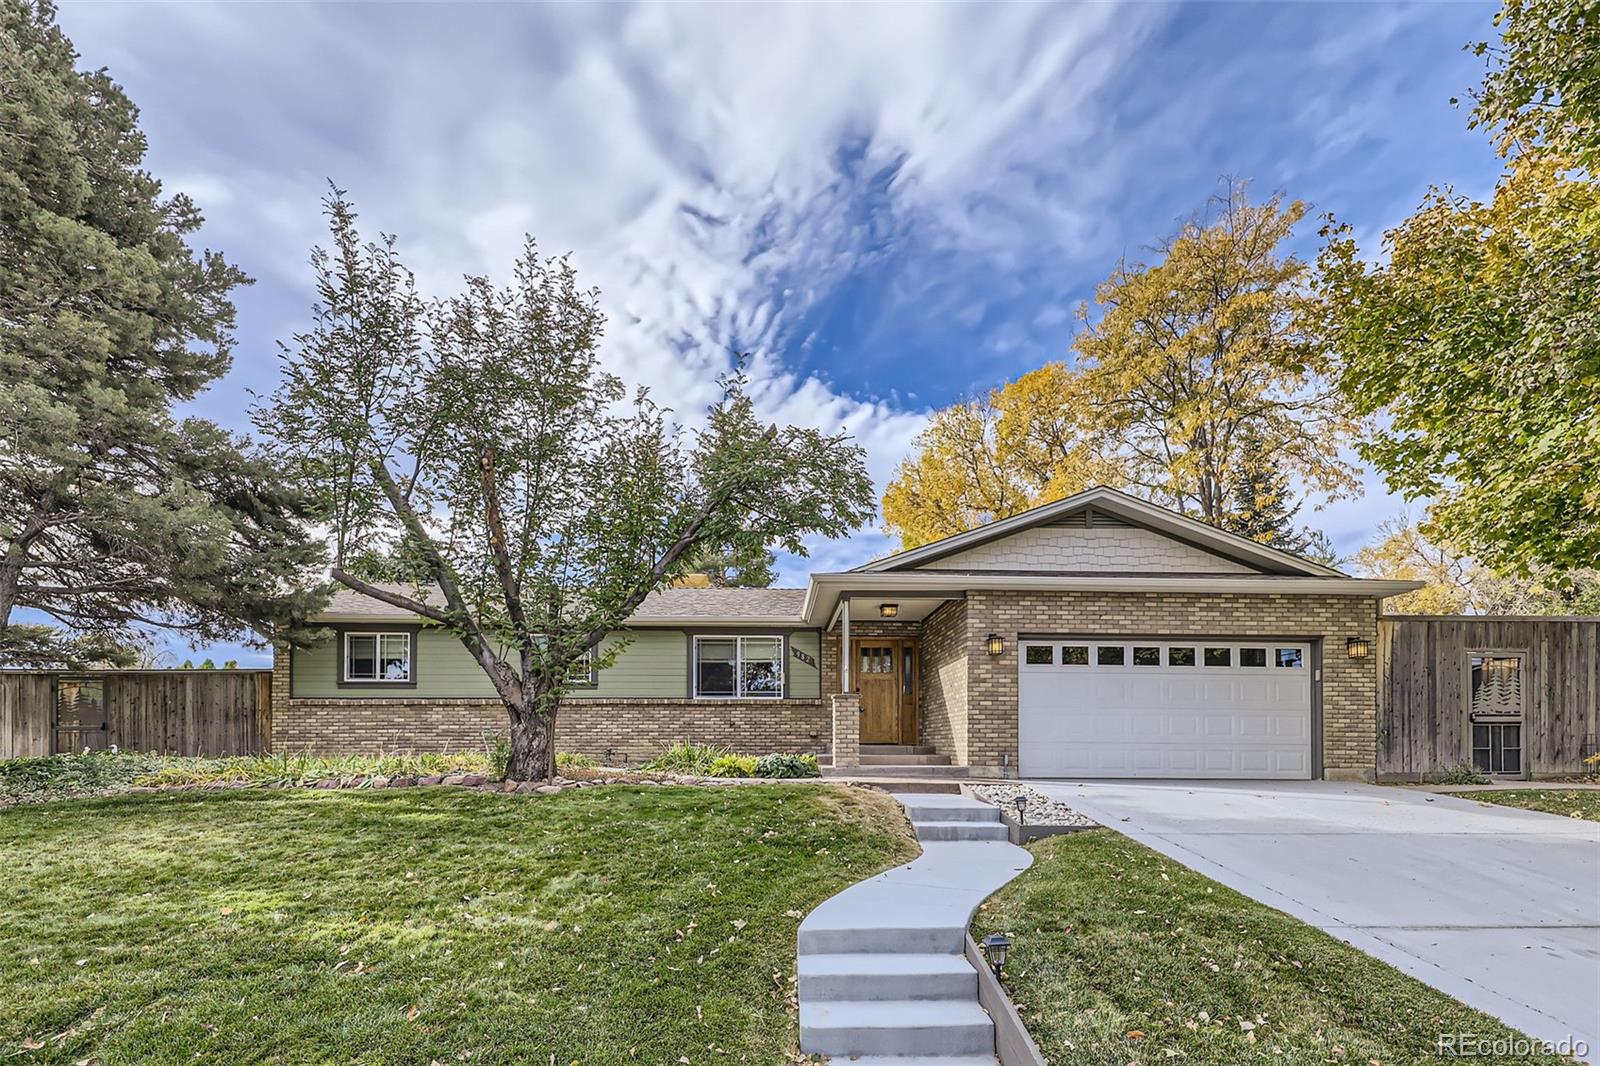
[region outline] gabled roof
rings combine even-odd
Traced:
[[[1261,574],[1287,576],[1346,577],[1341,571],[1233,534],[1111,488],[1100,486],[917,548],[902,552],[855,568],[851,573],[894,572],[927,567],[938,560],[1036,527],[1063,523],[1079,514],[1102,515],[1149,530],[1244,565]]]

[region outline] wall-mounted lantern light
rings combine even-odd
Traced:
[[[1011,940],[1003,934],[995,933],[984,938],[981,945],[983,953],[994,971],[998,972],[1004,968]]]
[[[887,619],[894,618],[898,615],[899,605],[896,603],[882,603],[879,609],[880,613],[880,617]]]
[[[1357,637],[1351,637],[1346,639],[1346,648],[1348,657],[1352,659],[1364,659],[1370,657],[1371,651],[1371,642],[1365,638]]]
[[[987,652],[990,656],[999,656],[1004,652],[1005,646],[1005,642],[1002,636],[996,633],[992,633],[987,636],[985,644]]]

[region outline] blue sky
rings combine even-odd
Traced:
[[[277,342],[305,324],[311,299],[307,249],[323,235],[317,204],[330,178],[351,192],[369,229],[393,232],[425,288],[442,295],[467,271],[503,276],[527,231],[549,252],[570,251],[584,281],[600,287],[610,320],[605,357],[612,369],[691,417],[713,397],[715,377],[736,350],[755,352],[762,410],[770,418],[853,431],[864,444],[881,488],[930,410],[1066,354],[1074,309],[1123,254],[1135,258],[1216,190],[1222,174],[1251,179],[1261,196],[1278,188],[1354,224],[1367,245],[1416,206],[1430,181],[1485,195],[1499,170],[1489,144],[1450,103],[1482,77],[1463,44],[1492,36],[1493,4],[775,5],[347,5],[66,3],[60,18],[88,66],[107,66],[142,109],[152,172],[195,197],[209,220],[201,237],[257,279],[241,293],[234,370],[195,407],[242,430],[250,391],[272,386]],[[1303,513],[1351,553],[1399,506],[1371,476],[1365,496]],[[812,561],[785,560],[783,583],[801,584],[808,568],[839,569],[885,550],[888,541],[872,529],[845,542],[817,544]],[[260,663],[263,654],[220,647],[193,654]],[[1299,234],[1302,254],[1315,254],[1315,225]]]

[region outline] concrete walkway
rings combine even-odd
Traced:
[[[1581,1039],[1600,1062],[1600,824],[1402,788],[1323,782],[1100,782],[1077,784],[1029,781],[1034,788],[1246,895],[1300,918],[1515,1028],[1545,1040]]]
[[[801,1050],[849,1060],[857,1066],[934,1066],[994,1066],[994,1025],[978,1003],[976,974],[963,955],[968,924],[979,903],[1032,864],[1030,853],[1008,843],[996,807],[960,796],[929,794],[896,795],[906,809],[924,849],[919,858],[854,885],[823,903],[803,921],[798,932]]]

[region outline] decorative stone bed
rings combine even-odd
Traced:
[[[1096,827],[1098,823],[1063,803],[1054,800],[1033,788],[1021,783],[1007,782],[1003,783],[966,784],[963,789],[972,797],[998,806],[1008,822],[1016,821],[1015,799],[1019,796],[1025,796],[1027,801],[1023,823],[1026,827],[1062,827],[1076,829]]]

